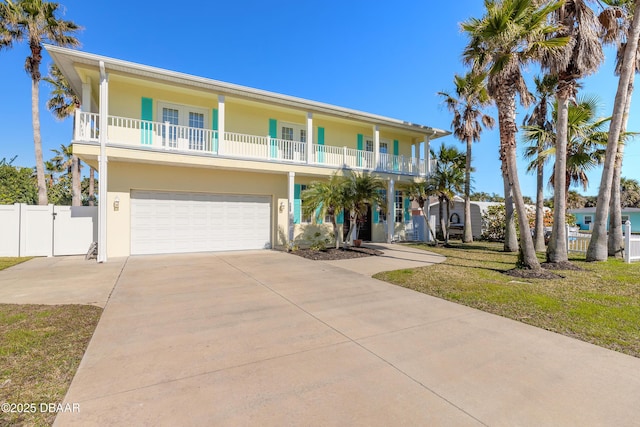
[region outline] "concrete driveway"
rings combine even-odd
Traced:
[[[127,259],[65,401],[79,404],[80,412],[58,415],[57,426],[76,425],[394,425],[637,425],[640,413],[640,360],[546,331],[381,282],[367,276],[372,266],[358,266],[357,261],[315,262],[277,251],[137,257]],[[397,245],[393,257],[400,259],[405,248]]]

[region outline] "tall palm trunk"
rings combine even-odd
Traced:
[[[445,222],[446,226],[445,239],[445,244],[449,244],[450,230],[450,219],[451,215],[450,213],[451,201],[447,199],[446,200],[446,208],[447,218]]]
[[[534,232],[534,245],[536,252],[544,252],[546,248],[544,236],[545,232],[544,227],[544,165],[542,162],[538,162],[537,166],[536,175],[537,182],[536,183],[536,208]],[[538,153],[543,150],[539,145],[538,149]]]
[[[331,222],[333,229],[334,236],[335,242],[335,248],[338,249],[340,248],[340,241],[341,241],[335,215],[335,210],[333,215],[332,213],[331,216]]]
[[[48,201],[43,158],[41,135],[40,131],[39,108],[39,81],[32,77],[32,119],[34,142],[34,147],[36,163],[36,172],[38,191],[38,205],[47,205]]]
[[[95,206],[95,171],[93,167],[90,167],[89,176],[88,206]]]
[[[422,197],[419,200],[419,208],[420,206],[422,216],[425,221],[425,222],[427,229],[431,236],[432,241],[435,243],[437,242],[435,233],[431,226],[431,224],[425,210],[425,201]],[[428,203],[428,197],[426,202]]]
[[[71,167],[72,169],[72,206],[81,206],[82,204],[81,196],[80,173],[80,161],[76,155],[72,155],[71,161],[72,161]]]
[[[505,85],[496,95],[496,104],[498,107],[499,127],[501,147],[500,148],[501,159],[505,161],[504,165],[506,170],[516,211],[518,215],[518,226],[520,233],[520,246],[519,267],[527,268],[536,270],[541,268],[533,244],[533,240],[530,231],[524,200],[521,191],[517,171],[516,138],[517,127],[515,121],[516,116],[515,93],[515,85]]]
[[[624,154],[625,144],[619,144],[614,169],[611,199],[610,206],[608,244],[608,256],[621,258],[624,250],[622,231],[623,229],[622,218],[621,193],[621,188],[620,184],[622,163]],[[626,132],[632,95],[634,86],[635,71],[630,77],[622,124],[621,133]]]
[[[556,93],[557,105],[556,141],[555,146],[556,149],[554,171],[554,198],[553,227],[546,255],[548,262],[556,263],[568,261],[566,226],[566,216],[567,186],[568,184],[566,167],[567,155],[568,125],[568,119],[569,97],[572,92],[572,86],[570,82],[566,82],[561,79]]]
[[[471,165],[472,143],[473,142],[471,137],[467,137],[466,144],[466,153],[465,176],[465,197],[463,234],[462,243],[468,243],[473,242],[473,234],[471,218],[470,198],[471,176]]]
[[[592,237],[589,244],[586,256],[586,261],[606,261],[608,253],[608,242],[606,226],[608,220],[611,195],[618,143],[620,137],[631,75],[636,69],[634,60],[640,34],[640,2],[636,2],[634,9],[634,18],[629,32],[628,41],[622,67],[610,126],[603,170],[596,205],[596,211]]]
[[[517,234],[515,224],[515,216],[511,186],[508,178],[508,174],[505,167],[503,167],[502,177],[503,177],[505,212],[505,229],[504,252],[514,252],[518,251],[518,247]]]
[[[440,228],[442,236],[442,240],[446,242],[446,221],[444,215],[445,215],[444,208],[444,197],[442,196],[438,196]]]

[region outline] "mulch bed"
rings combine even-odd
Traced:
[[[552,273],[543,269],[537,270],[529,269],[516,268],[509,270],[503,272],[507,275],[513,277],[525,279],[555,279],[562,278],[562,276]]]
[[[381,251],[364,247],[350,247],[340,249],[330,248],[323,251],[310,249],[299,249],[291,252],[292,254],[313,260],[337,260],[358,258],[372,256],[376,256],[384,254]]]
[[[584,269],[572,263],[567,261],[555,263],[547,262],[541,263],[541,267],[547,270],[562,270],[579,271],[583,271]]]

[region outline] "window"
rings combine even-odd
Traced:
[[[283,126],[282,128],[281,135],[281,139],[289,141],[293,141],[294,130],[290,127]]]
[[[163,141],[165,141],[165,144],[171,147],[177,147],[177,136],[176,127],[172,126],[168,127],[162,126],[162,133]],[[179,125],[179,112],[177,109],[167,108],[162,108],[162,123],[168,123],[172,125]],[[168,129],[168,135],[166,134]]]
[[[204,149],[204,132],[198,129],[204,129],[204,114],[189,111],[189,149],[202,150]]]
[[[374,141],[373,139],[369,137],[365,137],[365,151],[372,152],[374,151]],[[388,153],[388,142],[384,141],[380,141],[379,153],[384,154]]]
[[[281,123],[280,128],[280,135],[282,140],[287,141],[292,141],[292,143],[279,144],[280,156],[285,159],[292,160],[297,160],[299,161],[304,160],[305,146],[303,143],[306,143],[307,137],[306,127],[302,125],[293,123]]]
[[[404,213],[403,198],[402,191],[396,190],[395,193],[395,222],[398,223],[403,223],[404,221]]]
[[[381,199],[382,199],[381,204],[378,208],[378,223],[382,223],[386,222],[387,217],[386,213],[387,201],[387,194],[386,190],[378,190],[380,191]]]
[[[209,116],[206,109],[196,107],[159,102],[158,105],[158,120],[164,124],[168,123],[169,126],[161,126],[161,134],[164,145],[170,147],[202,151],[206,149],[207,134],[208,124],[207,120]]]
[[[302,198],[302,196],[303,192],[307,189],[307,185],[301,184],[300,186],[301,200],[301,204],[300,223],[311,223],[312,221],[311,215],[305,215],[304,210],[303,208],[302,210],[302,206],[304,206],[304,202]]]
[[[584,218],[584,224],[586,225],[592,223],[592,216],[590,215],[585,215]]]
[[[366,138],[365,143],[365,151],[372,152],[374,151],[374,141],[370,138]]]

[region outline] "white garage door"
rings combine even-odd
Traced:
[[[137,191],[131,191],[131,254],[152,254],[234,250],[261,249],[270,247],[271,213],[271,198],[267,196],[224,195],[196,193]]]

